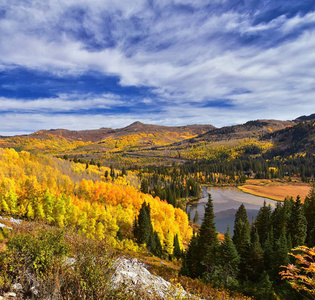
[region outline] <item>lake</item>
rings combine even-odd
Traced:
[[[187,212],[190,212],[191,221],[193,219],[197,210],[198,210],[199,218],[198,224],[202,223],[204,212],[204,208],[208,200],[208,193],[210,193],[212,197],[214,209],[216,227],[218,232],[223,233],[227,230],[227,225],[230,225],[230,232],[232,235],[233,231],[235,214],[237,210],[242,203],[244,204],[247,211],[248,216],[250,223],[252,220],[252,218],[256,217],[258,211],[265,201],[269,204],[274,208],[276,204],[276,201],[270,199],[252,195],[245,193],[238,189],[233,187],[202,187],[202,195],[201,199],[197,202],[187,207]]]

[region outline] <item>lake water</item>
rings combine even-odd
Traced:
[[[204,212],[204,208],[208,200],[208,193],[210,193],[213,201],[214,211],[216,217],[215,220],[217,231],[223,233],[227,230],[227,225],[230,225],[230,232],[232,235],[233,231],[235,214],[237,210],[242,203],[244,204],[247,211],[248,216],[250,223],[253,217],[256,217],[258,211],[265,201],[269,204],[274,208],[277,201],[269,200],[271,199],[256,196],[245,193],[238,189],[233,187],[208,187],[210,188],[203,187],[201,199],[197,202],[187,207],[187,212],[190,212],[191,221],[193,219],[197,210],[199,215],[199,221],[198,222],[200,225],[203,219]]]

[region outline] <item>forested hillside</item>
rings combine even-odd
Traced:
[[[1,162],[0,184],[1,204],[0,208],[3,215],[8,215],[30,220],[34,220],[57,226],[70,228],[91,238],[102,240],[112,238],[114,244],[118,230],[127,238],[131,238],[134,219],[138,214],[143,201],[150,205],[153,228],[158,234],[163,246],[167,235],[173,236],[177,235],[181,246],[189,241],[192,231],[186,213],[179,209],[147,194],[141,193],[126,180],[125,176],[120,177],[112,182],[110,176],[105,179],[104,174],[107,169],[103,167],[91,166],[87,169],[85,164],[77,164],[45,156],[31,154],[23,151],[19,153],[12,149],[1,150]],[[128,239],[122,242],[134,244]]]
[[[223,295],[227,300],[231,295],[229,290],[257,299],[300,299],[295,289],[304,287],[292,281],[291,271],[284,268],[296,263],[288,254],[291,248],[303,246],[315,247],[315,201],[313,189],[305,199],[287,197],[285,201],[277,203],[274,210],[265,205],[259,210],[256,220],[249,221],[243,204],[236,213],[234,227],[219,239],[214,223],[213,209],[210,195],[201,227],[191,221],[186,213],[186,205],[200,197],[202,185],[213,186],[242,186],[250,179],[252,183],[264,184],[272,190],[272,184],[281,184],[291,190],[300,186],[310,189],[314,182],[315,168],[314,143],[314,121],[303,118],[286,122],[265,120],[251,121],[246,124],[215,129],[210,125],[171,127],[148,125],[137,122],[119,130],[106,129],[81,131],[68,131],[64,130],[42,131],[26,136],[7,137],[0,139],[0,216],[13,217],[29,225],[11,232],[4,224],[0,229],[1,249],[0,262],[4,270],[0,275],[0,279],[7,290],[18,277],[17,273],[9,275],[8,270],[15,267],[4,257],[15,257],[17,251],[35,251],[33,247],[23,248],[24,241],[27,245],[34,243],[40,248],[42,244],[57,239],[59,243],[51,245],[56,251],[55,257],[67,255],[82,243],[91,243],[94,257],[104,245],[107,252],[140,256],[144,259],[155,257],[166,260],[168,265],[161,273],[169,279],[174,277],[191,291],[201,295]],[[245,299],[242,295],[236,294],[235,299]],[[281,279],[280,271],[287,281]],[[65,243],[65,248],[57,248]],[[63,252],[68,246],[71,250]]]

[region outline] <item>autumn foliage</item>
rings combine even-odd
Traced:
[[[181,247],[188,242],[192,234],[192,230],[188,223],[188,218],[185,212],[168,204],[157,197],[142,193],[134,187],[130,186],[125,177],[114,182],[107,180],[102,176],[104,170],[98,171],[96,165],[94,174],[90,174],[92,170],[85,170],[85,165],[80,169],[78,164],[46,156],[31,154],[25,151],[17,152],[13,149],[0,149],[0,211],[2,215],[8,215],[30,220],[34,220],[60,227],[67,227],[87,237],[100,240],[107,239],[114,245],[119,243],[115,238],[119,229],[125,237],[131,238],[133,222],[139,211],[143,202],[150,204],[153,229],[157,232],[163,246],[167,249],[171,245],[167,245],[167,235],[178,236]],[[121,243],[126,243],[120,247],[128,248],[128,245],[134,245],[129,239],[124,239]]]
[[[289,264],[286,266],[281,266],[286,269],[280,273],[282,279],[286,279],[295,290],[299,291],[303,291],[307,293],[313,299],[315,299],[315,247],[311,248],[304,246],[300,246],[291,250],[296,253],[290,253],[296,260],[296,264]]]

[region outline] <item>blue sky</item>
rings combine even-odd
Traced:
[[[292,119],[315,112],[315,0],[215,0],[207,1],[183,0],[135,1],[109,0],[44,0],[1,0],[0,8],[0,135],[22,134],[50,128],[87,129],[106,127],[123,127],[137,120],[147,123],[165,125],[212,124],[218,127],[240,123],[256,119]]]

